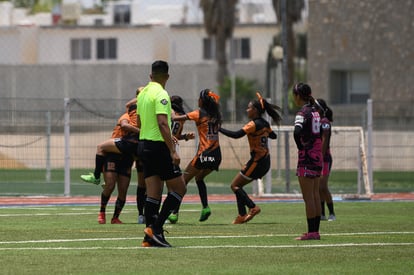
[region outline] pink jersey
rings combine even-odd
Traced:
[[[321,127],[321,119],[319,114],[311,105],[307,104],[300,109],[295,118],[295,126],[300,128],[299,136],[301,148],[298,152],[297,176],[316,177],[320,176],[322,168],[323,162],[322,154]]]

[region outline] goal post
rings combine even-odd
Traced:
[[[350,186],[335,186],[339,191],[335,193],[342,197],[368,197],[372,195],[372,186],[369,181],[369,175],[367,165],[367,160],[365,138],[365,134],[363,128],[359,126],[333,126],[330,146],[333,159],[332,175],[337,171],[345,175],[352,174],[348,172],[356,172],[356,178],[351,180]],[[254,182],[252,190],[255,195],[260,197],[277,196],[282,196],[287,194],[282,189],[282,184],[287,184],[288,179],[282,177],[286,168],[286,162],[284,158],[286,148],[285,145],[285,137],[288,136],[289,140],[289,146],[287,147],[289,151],[289,168],[290,166],[293,174],[296,170],[297,158],[297,149],[293,137],[293,126],[279,126],[281,127],[272,126],[273,130],[277,133],[278,139],[274,140],[269,140],[269,147],[272,163],[270,171],[261,179]],[[291,195],[301,193],[297,189],[288,193]],[[297,183],[297,178],[291,178],[290,180]],[[288,135],[284,135],[287,131]]]

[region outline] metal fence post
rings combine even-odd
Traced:
[[[70,99],[68,98],[64,98],[64,148],[65,154],[64,159],[65,157],[64,164],[64,196],[70,196]]]

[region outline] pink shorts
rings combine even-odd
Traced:
[[[319,177],[321,176],[321,172],[320,170],[308,169],[307,167],[301,166],[302,167],[297,167],[296,176],[301,177],[308,177],[310,178]]]
[[[321,175],[324,176],[326,176],[330,174],[331,166],[331,162],[323,162],[323,166]]]

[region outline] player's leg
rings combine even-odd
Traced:
[[[196,184],[198,189],[200,199],[202,206],[202,210],[200,216],[199,221],[206,221],[209,217],[211,214],[211,210],[208,204],[208,200],[207,187],[205,183],[204,178],[212,172],[212,170],[210,169],[204,169],[199,171],[199,172],[195,177]]]
[[[240,224],[245,223],[245,220],[247,216],[246,205],[246,198],[248,198],[247,194],[244,192],[243,187],[244,186],[250,181],[244,177],[243,177],[241,173],[238,173],[233,179],[232,183],[231,184],[231,189],[235,195],[237,204],[238,215],[234,221],[231,223],[236,224]]]
[[[144,224],[145,222],[144,209],[146,197],[146,192],[145,181],[142,166],[142,164],[137,160],[136,162],[137,180],[136,201],[138,213],[138,224]]]
[[[106,222],[106,208],[109,201],[112,193],[115,187],[116,182],[116,178],[117,176],[115,171],[110,168],[113,167],[113,166],[111,161],[107,161],[104,168],[104,174],[103,172],[105,183],[104,188],[101,193],[100,212],[99,210],[98,219],[98,223],[103,224],[107,223]]]

